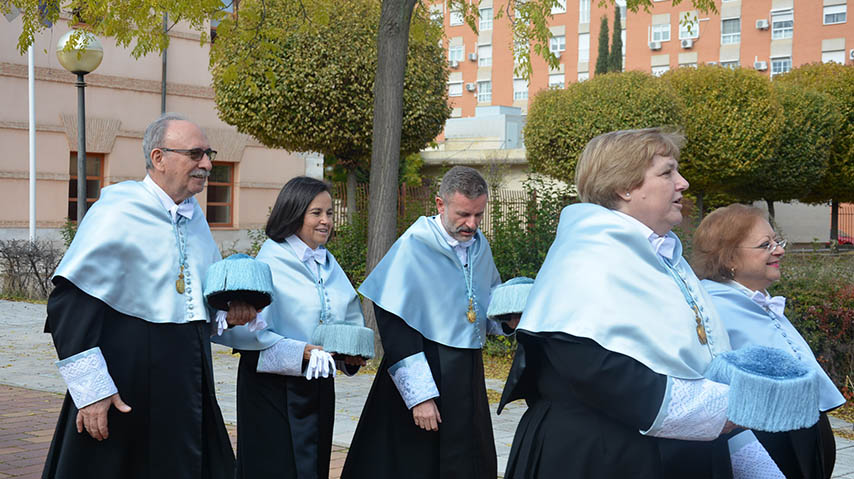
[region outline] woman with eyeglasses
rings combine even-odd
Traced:
[[[817,371],[820,382],[819,397],[820,421],[811,428],[777,433],[751,431],[769,453],[787,478],[830,478],[835,460],[835,443],[826,412],[843,404],[845,400],[817,361],[809,346],[784,314],[785,298],[781,296],[771,297],[766,289],[780,278],[781,261],[785,254],[786,241],[777,235],[759,208],[738,204],[734,204],[714,211],[702,221],[694,235],[692,265],[724,322],[733,350],[750,345],[768,346],[784,350]]]

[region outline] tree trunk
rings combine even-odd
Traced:
[[[697,203],[696,203],[698,218],[698,222],[702,222],[704,215],[703,193],[704,192],[700,191],[696,194],[697,199]]]
[[[831,214],[830,237],[830,241],[838,241],[838,224],[839,208],[839,204],[838,200],[831,200]]]
[[[769,223],[771,224],[772,228],[776,229],[775,213],[773,200],[770,200],[766,199],[767,209],[769,217]]]
[[[347,221],[349,225],[353,225],[355,213],[356,213],[358,208],[357,203],[357,179],[355,170],[348,170],[347,174],[346,189],[346,197]]]
[[[377,69],[374,88],[374,112],[372,153],[369,192],[369,213],[366,270],[369,274],[389,249],[395,239],[397,230],[397,199],[403,108],[403,89],[408,47],[408,39],[411,17],[416,0],[383,0],[377,42],[378,48]],[[376,323],[371,302],[364,300],[363,307],[366,313],[366,325],[377,331]],[[383,355],[379,335],[375,334],[377,357]]]

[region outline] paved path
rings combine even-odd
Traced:
[[[56,358],[49,334],[42,333],[45,315],[45,305],[4,301],[0,300],[0,479],[8,477],[34,478],[39,477],[65,390],[65,386],[54,365]],[[337,376],[336,381],[336,409],[331,476],[337,478],[373,379],[371,374],[361,374],[353,377]],[[214,344],[213,353],[217,396],[233,442],[236,417],[236,378],[238,357],[231,354],[229,349]],[[520,400],[507,406],[501,416],[495,415],[495,404],[491,409],[499,470],[503,473],[517,423],[526,408]],[[854,478],[854,442],[837,436],[837,463],[833,478]],[[487,380],[487,388],[501,392],[503,381]],[[851,429],[851,425],[832,418],[834,427]]]

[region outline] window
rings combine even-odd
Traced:
[[[493,29],[493,8],[483,8],[479,10],[479,31],[485,31]]]
[[[720,62],[720,66],[727,68],[734,69],[738,68],[740,65],[738,60],[734,61],[724,61]]]
[[[491,85],[491,81],[478,81],[477,84],[477,101],[480,103],[491,103],[492,90]]]
[[[651,68],[651,74],[656,77],[660,76],[666,72],[670,69],[669,65],[664,65],[666,66],[656,66]]]
[[[577,80],[578,82],[582,82],[585,81],[589,79],[589,72],[579,72],[577,76]]]
[[[695,39],[699,37],[699,22],[695,13],[684,12],[679,23],[679,39]]]
[[[777,75],[791,71],[792,66],[791,57],[779,57],[777,58],[771,58],[771,71],[770,75],[772,78]]]
[[[621,21],[623,27],[625,30],[626,21],[627,7],[626,0],[616,0],[615,2],[618,9],[620,13]]]
[[[557,0],[557,4],[551,8],[551,14],[561,14],[566,13],[566,0]]]
[[[771,12],[771,21],[772,39],[783,39],[792,38],[793,34],[793,10],[787,10],[783,11]]]
[[[591,0],[579,0],[579,23],[582,24],[590,23],[590,16]]]
[[[556,53],[565,51],[566,44],[565,43],[565,35],[560,35],[556,36],[552,36],[550,40],[550,50],[552,53]]]
[[[523,79],[514,79],[513,84],[513,97],[514,101],[519,100],[528,100],[528,82]]]
[[[430,6],[430,19],[435,22],[439,23],[440,25],[443,24],[444,18],[444,4],[435,4]]]
[[[91,153],[86,153],[86,196],[87,210],[99,197],[100,190],[103,185],[103,171],[104,155]],[[72,221],[77,221],[77,152],[71,152],[70,157],[69,172],[68,219]]]
[[[845,65],[845,50],[839,50],[837,51],[830,51],[822,52],[822,63],[827,63],[834,62]]]
[[[696,62],[691,62],[693,63],[684,63],[679,65],[680,68],[688,67],[689,68],[694,68],[696,69],[698,67]]]
[[[478,66],[492,66],[492,49],[491,45],[479,45],[477,50],[478,58]]]
[[[550,74],[548,80],[548,87],[552,89],[563,89],[565,85],[565,75],[562,73],[558,73],[556,74]]]
[[[234,185],[233,177],[234,167],[232,163],[220,162],[214,162],[208,179],[206,215],[209,226],[219,226],[223,227],[232,226],[233,187]]]
[[[846,23],[847,5],[843,4],[844,5],[839,5],[827,6],[823,7],[823,22],[825,25],[842,23]]]
[[[463,25],[464,19],[462,11],[458,10],[450,10],[449,26],[458,26]]]
[[[463,88],[463,82],[449,82],[448,85],[448,97],[457,97],[462,96]]]
[[[589,62],[589,55],[590,37],[589,33],[583,33],[578,35],[578,40],[579,44],[578,49],[578,62]]]
[[[449,61],[453,61],[462,62],[464,58],[464,45],[458,46],[449,46]]]
[[[651,41],[661,42],[670,41],[670,23],[667,24],[656,24],[652,25],[651,30]]]
[[[722,19],[721,28],[721,45],[740,43],[740,18],[732,18],[730,19]]]

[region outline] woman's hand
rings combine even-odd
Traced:
[[[312,345],[307,343],[304,350],[303,359],[307,361],[308,360],[310,359],[311,355],[311,350],[316,349],[323,350],[322,346]]]
[[[351,366],[357,366],[361,367],[367,365],[366,359],[360,356],[356,356],[340,354],[334,354],[333,357],[337,360],[343,360],[346,365]]]

